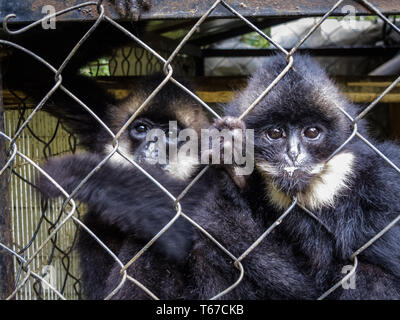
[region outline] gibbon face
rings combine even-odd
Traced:
[[[135,160],[140,163],[149,162],[153,160],[157,160],[159,150],[155,147],[158,139],[157,136],[149,139],[148,136],[152,130],[157,129],[162,131],[165,135],[166,150],[166,154],[168,157],[168,149],[174,145],[178,145],[177,141],[174,137],[178,136],[180,131],[183,129],[182,126],[177,124],[175,128],[170,128],[169,121],[173,121],[167,119],[156,121],[153,117],[147,116],[137,117],[128,128],[128,134],[131,141],[132,147],[135,151]]]
[[[166,155],[169,156],[169,149],[177,139],[169,139],[170,134],[177,135],[180,130],[188,128],[195,130],[198,135],[202,129],[210,126],[206,111],[190,96],[172,83],[167,83],[137,114],[135,118],[118,138],[118,146],[124,157],[118,153],[114,153],[110,160],[122,165],[131,166],[126,158],[141,163],[154,164],[155,153],[154,140],[146,139],[149,131],[156,129],[164,132],[166,139]],[[108,90],[91,79],[83,76],[74,77],[68,80],[67,85],[92,111],[115,135],[119,132],[153,92],[162,81],[162,77],[155,75],[127,87],[131,94],[123,100],[117,100]],[[56,92],[50,103],[46,104],[43,110],[58,118],[67,129],[78,137],[79,143],[89,151],[106,156],[114,150],[113,137],[109,134],[92,114],[88,112],[78,103],[62,92]],[[161,165],[162,169],[179,179],[185,179],[193,173],[199,163],[198,154],[194,155],[195,151],[187,157],[182,151],[176,158],[169,157],[166,165]],[[175,123],[175,129],[170,132],[170,121]],[[190,88],[190,84],[180,80],[186,87]],[[184,143],[180,143],[174,150],[181,147]]]
[[[172,84],[167,84],[137,116],[121,136],[119,143],[120,149],[133,160],[139,163],[155,164],[158,160],[157,137],[152,137],[148,135],[155,130],[161,130],[165,136],[165,142],[166,148],[165,153],[167,162],[158,165],[173,176],[180,179],[185,179],[189,177],[197,167],[199,163],[198,153],[197,155],[176,154],[177,157],[170,157],[169,148],[174,147],[177,151],[185,142],[178,142],[176,138],[181,130],[188,128],[192,128],[199,133],[201,129],[209,127],[209,121],[204,110],[188,95]],[[132,95],[116,106],[111,107],[108,116],[111,128],[114,132],[118,132],[151,93],[152,86],[144,84],[142,88],[136,88]],[[117,154],[110,159],[124,164],[128,164],[128,162]],[[106,153],[112,151],[112,146],[109,142],[104,149]],[[175,124],[171,126],[171,120]]]
[[[313,179],[324,171],[325,161],[345,139],[335,126],[336,120],[328,118],[314,106],[307,104],[307,110],[301,111],[303,103],[308,101],[298,101],[299,105],[294,107],[292,111],[279,108],[268,111],[263,119],[259,119],[260,124],[255,126],[255,160],[258,168],[270,177],[276,188],[290,195],[294,195],[306,191]]]
[[[247,128],[254,129],[255,133],[254,149],[256,166],[265,179],[270,197],[278,207],[287,207],[290,203],[290,196],[297,196],[299,201],[313,209],[332,204],[336,194],[346,187],[346,181],[351,173],[354,157],[352,153],[346,148],[326,163],[331,154],[351,135],[350,121],[340,108],[353,115],[355,111],[353,106],[344,98],[319,66],[308,57],[304,56],[295,56],[293,68],[285,76],[259,104],[244,119]],[[244,111],[256,98],[275,78],[282,71],[286,64],[284,57],[276,56],[264,65],[262,69],[250,79],[248,87],[239,97],[231,110],[238,115],[237,110]]]

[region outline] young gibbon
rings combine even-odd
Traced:
[[[61,74],[63,78],[62,84],[91,109],[112,132],[116,133],[151,93],[163,80],[163,76],[153,76],[132,88],[130,96],[122,101],[118,101],[110,94],[91,79],[77,74],[80,67],[93,60],[108,54],[112,47],[124,45],[130,40],[120,32],[102,40],[103,34],[107,34],[109,26],[100,25],[94,34],[89,38],[72,58]],[[154,162],[152,151],[154,141],[146,141],[146,132],[152,129],[168,130],[169,121],[177,121],[177,131],[188,127],[198,130],[209,125],[206,114],[200,105],[172,84],[168,83],[130,125],[119,139],[119,148],[133,160],[141,164]],[[66,129],[78,137],[79,144],[89,151],[104,156],[113,150],[112,136],[84,107],[59,89],[58,89],[41,109],[58,118]],[[7,70],[4,82],[8,88],[23,91],[37,104],[54,84],[54,75],[41,64],[17,50],[13,55],[7,57]],[[81,258],[82,281],[84,294],[90,298],[104,298],[99,290],[92,290],[88,287],[97,284],[101,288],[101,281],[113,261],[92,237],[81,231],[78,241],[78,251]],[[50,31],[43,34],[40,42],[33,34],[17,35],[13,40],[43,57],[57,68],[78,40],[73,36],[63,37],[58,33]],[[117,253],[125,239],[117,229],[99,222],[96,214],[90,210],[83,218],[86,225]],[[197,170],[198,164],[192,156],[176,159],[168,159],[167,163],[162,165],[162,169],[167,174],[181,180],[185,180]],[[119,166],[129,166],[128,162],[116,154],[109,160]],[[129,10],[134,3],[147,6],[148,1],[116,1],[116,5],[124,3]],[[167,249],[163,253],[169,258],[181,252]],[[41,45],[45,42],[52,43],[56,50],[49,53],[48,47]],[[177,241],[177,245],[185,246],[185,241]],[[28,67],[30,72],[25,72]],[[101,41],[107,41],[106,45]]]
[[[214,124],[218,129],[254,129],[255,172],[247,180],[242,194],[248,200],[253,211],[264,218],[267,226],[287,209],[295,195],[299,204],[312,211],[323,224],[319,223],[297,205],[279,226],[279,232],[293,243],[297,251],[307,257],[308,265],[320,288],[325,288],[337,274],[337,266],[348,264],[351,255],[398,216],[400,209],[398,198],[400,194],[399,174],[374,151],[358,138],[354,138],[328,161],[329,157],[349,138],[353,130],[350,120],[341,109],[354,119],[361,109],[348,101],[328,77],[323,69],[308,56],[296,55],[291,69],[245,118],[243,123],[236,119],[279,74],[287,64],[283,56],[272,57],[250,79],[247,87],[232,104],[226,107],[227,118]],[[400,226],[398,223],[358,257],[360,261],[382,271],[371,278],[371,286],[384,272],[386,277],[392,277],[392,281],[386,282],[389,288],[399,288],[400,266]],[[357,130],[396,164],[400,166],[400,147],[392,142],[379,143],[368,136],[366,125],[362,119],[357,125]]]
[[[167,152],[167,160],[166,164],[155,163],[154,159],[155,139],[147,139],[147,133],[154,129],[162,130],[167,136],[169,128],[169,121],[176,121],[178,134],[180,129],[191,128],[200,134],[200,129],[209,126],[208,118],[200,105],[196,104],[195,100],[169,82],[154,98],[150,103],[135,119],[118,139],[119,149],[132,160],[142,165],[151,164],[151,168],[157,167],[168,176],[181,181],[186,181],[199,169],[200,165],[198,158],[192,154],[177,153],[178,157],[170,159]],[[130,96],[122,101],[117,102],[102,89],[98,87],[89,79],[78,77],[69,86],[72,90],[104,123],[113,133],[117,133],[160,82],[158,78],[147,80],[133,88]],[[113,138],[103,126],[81,106],[65,95],[60,93],[52,98],[51,102],[45,105],[43,110],[57,117],[69,131],[77,135],[80,143],[88,151],[104,158],[113,150]],[[105,298],[102,291],[102,283],[114,261],[90,235],[83,231],[78,238],[78,250],[81,265],[83,290],[86,297],[93,299]],[[101,211],[102,201],[99,207],[89,204],[89,211],[83,216],[83,222],[108,246],[115,252],[119,251],[126,239],[126,235],[112,223],[105,223],[98,218]],[[171,232],[155,245],[167,258],[178,259],[182,258],[189,242],[184,240],[186,232],[180,220],[171,230],[178,228],[181,232]],[[136,238],[150,240],[156,230],[160,230],[167,218],[157,218],[158,214],[163,216],[161,209],[160,212],[149,213],[146,220],[138,216],[135,224],[129,227],[135,229]],[[114,166],[126,170],[131,170],[132,165],[116,152],[109,160]],[[95,187],[107,196],[107,186],[104,182]],[[125,200],[131,202],[141,201],[141,196]],[[90,93],[84,93],[90,87]],[[167,148],[171,141],[167,139]],[[92,288],[97,283],[99,287]]]

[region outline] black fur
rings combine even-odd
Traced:
[[[135,169],[119,168],[107,163],[104,168],[95,174],[75,197],[89,204],[90,209],[83,221],[125,263],[174,215],[171,200],[139,172]],[[128,272],[147,285],[163,298],[209,298],[232,284],[239,274],[230,260],[205,237],[180,218]],[[254,216],[232,183],[224,172],[211,170],[182,201],[185,213],[197,221],[236,255],[240,255],[265,229]],[[243,262],[245,269],[245,278],[235,290],[223,297],[239,299],[273,298],[288,299],[313,298],[318,295],[310,278],[301,268],[301,258],[294,255],[290,245],[277,235],[271,235],[268,241],[263,241]],[[97,155],[89,156],[75,156],[52,160],[45,165],[45,169],[68,191],[72,190],[101,159],[100,154],[104,154],[104,145],[112,140],[107,133],[94,118],[78,104],[59,89],[43,109],[60,119],[69,130],[78,136],[83,146]],[[112,33],[108,39],[103,38],[111,26],[102,24],[73,57],[63,72],[63,85],[84,102],[109,126],[111,119],[107,111],[117,102],[90,80],[76,76],[76,72],[84,63],[98,58],[100,52],[105,55],[104,44],[112,48],[126,42],[122,33]],[[117,284],[120,279],[119,266],[87,232],[81,232],[79,238],[79,252],[82,269],[82,281],[86,298],[103,299]],[[9,89],[20,89],[23,83],[37,84],[37,88],[26,88],[26,92],[38,100],[54,85],[54,74],[17,51],[7,62],[8,71],[4,80]],[[71,33],[69,28],[68,37],[61,36],[55,31],[41,32],[41,43],[33,33],[19,35],[11,40],[18,42],[58,67],[86,30]],[[175,87],[169,83],[156,97],[148,111],[140,115],[155,120],[161,118],[171,120],[171,109],[164,104],[177,96]],[[140,9],[147,9],[152,1],[114,0],[121,14],[139,17]],[[152,167],[148,170],[171,191],[176,195],[184,188],[184,183],[173,179],[157,168]],[[113,298],[147,298],[145,294],[129,281]],[[156,78],[133,89],[133,95],[140,92],[147,96],[160,81]],[[58,196],[59,192],[46,179],[41,178],[39,184],[43,193],[49,197]],[[43,42],[52,43],[55,51],[44,50]],[[59,31],[64,26],[58,25]]]
[[[128,269],[129,274],[141,282],[161,298],[207,299],[219,293],[235,282],[240,274],[234,267],[231,259],[227,256],[199,231],[180,218],[137,262]],[[175,213],[172,201],[144,175],[134,168],[121,168],[107,163],[91,177],[74,198],[86,202],[91,208],[92,221],[108,226],[117,239],[124,238],[116,251],[119,258],[123,263],[128,262],[141,248]],[[190,191],[182,200],[182,211],[202,226],[236,256],[242,254],[264,231],[261,223],[254,218],[246,203],[241,197],[238,190],[224,171],[211,169]],[[223,298],[238,299],[310,299],[318,296],[313,280],[308,274],[301,269],[301,257],[296,257],[288,243],[278,235],[272,234],[243,260],[245,273],[244,280],[230,293]],[[100,270],[93,270],[93,265],[89,266],[92,272],[92,276],[86,276],[85,290],[89,298],[103,298],[114,289],[121,280],[120,266],[104,255],[90,249],[97,247],[85,244],[82,254],[94,257],[84,262],[101,263]],[[49,161],[43,168],[69,192],[102,160],[97,154],[65,157]],[[175,195],[179,194],[185,184],[168,176],[156,167],[149,168],[156,179]],[[147,298],[146,294],[133,283],[129,282],[113,297],[117,299],[140,299]],[[46,178],[40,177],[40,188],[45,195],[54,197],[61,194]],[[103,234],[98,234],[103,241]]]
[[[59,92],[44,106],[43,110],[57,117],[68,130],[77,135],[80,144],[89,151],[104,155],[111,150],[105,150],[105,144],[112,145],[112,137],[90,113],[63,92]],[[68,81],[65,85],[78,97],[115,133],[119,130],[132,114],[122,110],[118,106],[126,101],[117,102],[107,93],[105,89],[100,87],[91,80],[84,77],[71,77],[72,81]],[[104,298],[97,290],[92,290],[86,286],[100,280],[113,262],[98,243],[85,233],[80,231],[78,244],[81,266],[83,287],[85,295],[93,299]],[[170,120],[176,120],[175,112],[179,112],[179,105],[187,108],[193,106],[192,111],[199,107],[180,90],[176,94],[177,88],[169,82],[155,97],[147,108],[141,112],[136,121],[144,119],[151,119],[155,126],[165,125]],[[84,223],[89,226],[94,233],[100,235],[103,241],[117,252],[123,244],[124,239],[113,226],[113,215],[109,216],[106,227],[103,222],[99,223],[98,212],[110,212],[104,207],[105,203],[97,203],[89,202],[90,210],[83,219]],[[171,242],[180,247],[177,251],[169,250],[164,251],[168,258],[180,259],[188,243],[182,237],[181,232],[172,233],[172,230],[162,243]],[[134,88],[130,96],[125,100],[133,99],[137,96],[144,97],[148,96],[161,80],[157,77],[152,77]],[[124,141],[129,148],[129,156],[133,157],[143,149],[142,141],[138,141],[130,137],[128,128],[121,137],[119,141]],[[137,237],[142,237],[141,231],[143,227],[143,236],[148,240],[163,226],[164,220],[160,220],[158,224],[154,221],[145,229],[138,220],[136,227],[138,233]],[[103,185],[102,180],[98,178],[91,180],[92,184],[83,188],[82,192],[86,192],[87,194]],[[142,199],[142,194],[131,195],[121,199],[121,194],[118,192],[113,195],[114,202],[111,206],[120,201],[131,201],[131,197]],[[113,118],[117,112],[125,112],[117,124]],[[171,105],[167,103],[173,95],[176,101],[181,101],[181,104]],[[74,183],[80,181],[71,176],[69,182]],[[196,118],[197,120],[204,119],[204,115],[199,114]],[[109,180],[112,184],[112,175],[104,175]],[[165,201],[165,197],[160,197],[156,202]],[[88,172],[87,167],[76,168]],[[70,190],[77,185],[67,185]],[[178,126],[185,127],[183,123],[178,122]],[[170,211],[168,216],[172,215],[174,211]],[[94,272],[93,265],[98,266]],[[107,189],[102,192],[107,193]],[[98,208],[99,204],[103,207]]]
[[[131,95],[123,101],[118,101],[111,95],[107,93],[106,89],[91,79],[77,74],[80,67],[93,60],[111,53],[112,48],[128,43],[129,38],[119,32],[110,32],[115,30],[109,25],[101,24],[94,34],[88,39],[73,57],[62,74],[63,78],[62,84],[84,103],[115,133],[119,130],[132,114],[132,112],[122,111],[123,115],[118,123],[113,122],[115,115],[121,104],[136,98],[143,102],[160,83],[165,77],[154,75],[131,88]],[[58,118],[66,129],[78,137],[79,144],[86,149],[97,154],[108,154],[105,145],[112,143],[112,138],[94,117],[77,102],[59,88],[44,106],[42,110]],[[29,96],[35,103],[39,102],[54,84],[54,74],[30,57],[17,51],[13,55],[7,56],[7,72],[5,78],[5,84],[10,89],[21,90]],[[84,295],[89,298],[95,299],[104,298],[101,284],[113,263],[112,259],[91,236],[84,232],[80,232],[78,240],[78,253],[80,257],[81,273]],[[183,107],[198,113],[193,117],[197,120],[206,119],[205,114],[200,114],[200,108],[191,97],[171,83],[166,84],[137,119],[151,119],[156,125],[167,124],[169,120],[177,120],[176,112],[180,112],[179,107]],[[38,41],[38,35],[25,33],[12,39],[43,57],[57,68],[82,35],[77,32],[68,32],[68,38],[61,33],[51,30],[40,35],[42,41]],[[84,223],[96,234],[115,252],[119,251],[125,239],[118,228],[99,220],[98,213],[91,207],[89,211],[83,218]],[[169,237],[179,237],[173,240],[181,249],[165,253],[168,259],[177,259],[176,255],[183,254],[185,247],[191,242],[179,241],[183,236],[178,232],[163,237],[168,241]],[[119,139],[129,145],[129,156],[134,155],[140,145],[129,137],[130,127]],[[53,43],[54,51],[43,50],[43,42]],[[152,235],[148,229],[143,236],[148,241]],[[98,290],[92,290],[92,283],[98,283]],[[185,127],[182,123],[178,121],[178,126]],[[168,103],[174,101],[174,106]],[[191,87],[184,81],[185,86]],[[60,26],[56,26],[60,29],[65,30]],[[175,212],[171,210],[170,215]],[[155,200],[160,201],[165,198]]]
[[[395,181],[395,176],[381,159],[360,143],[348,145],[360,155],[356,166],[359,173],[351,184],[363,186],[342,197],[346,200],[336,210],[330,209],[321,213],[321,219],[330,226],[335,239],[334,243],[328,233],[297,208],[284,222],[277,232],[269,236],[244,261],[246,273],[244,281],[226,297],[242,299],[277,298],[316,298],[327,285],[314,286],[315,275],[319,284],[337,280],[338,266],[350,253],[387,223],[399,210],[397,204],[398,182],[391,188],[386,181]],[[88,212],[83,221],[120,257],[126,263],[152,236],[159,226],[167,222],[174,213],[172,205],[164,208],[169,199],[146,179],[136,178],[141,175],[134,169],[118,173],[121,168],[106,166],[102,174],[114,172],[120,181],[109,178],[105,184],[94,176],[82,190],[82,200],[91,202],[97,209]],[[188,232],[186,221],[178,221],[128,272],[147,284],[164,298],[208,298],[230,285],[238,274],[226,257],[198,232]],[[249,185],[253,186],[240,195],[224,172],[214,171],[202,179],[206,181],[199,184],[200,191],[189,194],[183,202],[196,217],[219,240],[238,256],[260,234],[279,213],[264,200],[263,182],[258,173],[252,175]],[[74,77],[76,72],[83,62],[96,58],[106,42],[110,48],[125,42],[120,32],[103,41],[102,24],[72,59],[63,73],[63,84],[86,103],[104,121],[109,124],[107,111],[116,101],[87,79]],[[79,243],[85,297],[93,299],[104,298],[116,285],[120,279],[119,266],[87,233],[81,231]],[[79,135],[81,143],[92,152],[103,153],[104,144],[110,142],[110,138],[97,122],[80,106],[62,92],[58,92],[43,109],[58,117],[73,132]],[[299,74],[323,84],[327,82],[322,70],[310,62],[296,63],[297,75],[291,73],[264,99],[272,108],[286,106],[286,115],[291,115],[294,108],[308,112],[307,106],[314,102],[304,92],[305,84]],[[338,290],[333,297],[339,299],[366,298],[394,298],[399,296],[391,275],[383,273],[380,267],[366,264],[362,260],[357,276],[365,286],[360,290]],[[35,93],[39,99],[54,85],[53,74],[29,60],[30,72],[26,73],[26,56],[16,53],[7,62],[8,70],[4,83],[10,88],[21,89],[21,83],[37,82],[37,74],[41,75],[40,91]],[[69,158],[51,161],[46,168],[64,187],[64,181],[71,183],[67,188],[73,188],[100,160],[98,154],[92,158]],[[364,253],[365,260],[399,275],[398,253],[399,233],[393,230]],[[22,35],[19,42],[58,66],[81,36],[63,38],[53,33],[51,42],[57,49],[57,53],[39,51],[37,38],[31,34]],[[283,59],[276,58],[255,76],[237,104],[247,104],[283,69]],[[150,117],[157,116],[167,100],[176,95],[176,88],[169,84],[156,98]],[[148,297],[129,281],[114,298],[144,298]],[[167,177],[158,169],[148,168],[177,195],[184,187],[183,183]],[[247,126],[256,128],[265,118],[265,105],[259,105],[246,119]],[[130,191],[136,187],[144,194],[149,190],[159,191],[140,207],[138,198],[132,197]],[[341,125],[331,149],[350,133],[349,127]],[[380,146],[394,160],[398,159],[398,149],[389,143]],[[121,200],[126,213],[139,205],[137,216],[118,216]],[[76,180],[68,180],[68,173],[61,168],[70,163],[71,174],[77,172]],[[150,90],[160,82],[151,80],[138,90]],[[56,196],[44,179],[42,191],[50,196]],[[236,115],[241,112],[234,104],[228,114]],[[263,158],[262,145],[256,143],[256,152]],[[148,216],[143,214],[147,207],[156,209]],[[120,190],[118,183],[127,185],[127,190]],[[160,218],[156,212],[166,212],[166,217]],[[372,274],[377,285],[371,287]],[[352,116],[357,110],[351,105]],[[298,100],[306,107],[299,108]],[[340,103],[349,105],[343,98]],[[152,218],[160,225],[153,225]],[[369,164],[361,157],[371,160]],[[47,78],[46,86],[41,82]],[[332,213],[346,213],[341,216]],[[251,210],[246,205],[248,199]],[[180,232],[170,234],[175,229]],[[138,192],[139,199],[143,196]]]
[[[399,174],[371,149],[358,138],[354,138],[342,151],[351,152],[355,157],[352,173],[349,177],[348,188],[338,193],[335,198],[334,206],[323,207],[314,213],[328,228],[329,232],[297,206],[282,223],[279,228],[282,233],[295,244],[297,250],[308,257],[309,266],[321,287],[326,287],[337,273],[337,264],[347,264],[349,256],[400,214],[400,204],[398,200],[400,189]],[[273,164],[277,153],[286,151],[273,146],[264,135],[264,130],[270,126],[321,126],[326,129],[323,144],[312,147],[307,146],[310,159],[315,163],[326,160],[351,134],[350,122],[337,108],[334,103],[346,110],[353,117],[360,112],[359,108],[349,102],[341,95],[322,69],[307,56],[295,56],[293,67],[262,101],[244,119],[246,127],[255,130],[255,158],[258,163],[266,160]],[[371,270],[375,268],[382,269],[392,274],[377,273],[384,278],[389,278],[391,282],[386,281],[386,290],[398,290],[400,271],[400,225],[398,224],[359,256],[360,261],[370,265]],[[248,87],[226,110],[227,115],[237,116],[249,106],[254,100],[283,69],[287,63],[283,57],[277,56],[270,59],[249,81]],[[254,173],[248,181],[248,188],[245,192],[254,212],[264,216],[267,226],[283,212],[271,203],[265,180],[258,171]],[[268,179],[277,187],[291,195],[307,190],[312,180],[319,179],[305,174],[291,178],[282,174]],[[365,124],[361,121],[358,126],[361,133],[396,164],[400,166],[400,147],[392,143],[378,143],[368,136]],[[364,266],[360,268],[362,273],[371,275],[363,280],[367,288],[361,292],[361,297],[384,294],[384,289],[373,293],[368,292],[379,277]]]
[[[90,208],[96,220],[101,220],[105,225],[113,227],[117,226],[122,233],[133,233],[137,239],[149,240],[174,216],[173,203],[165,194],[160,194],[157,198],[153,197],[158,187],[145,182],[148,178],[135,172],[137,176],[135,180],[138,185],[149,185],[145,188],[132,187],[132,183],[125,177],[130,174],[122,170],[114,170],[111,166],[106,164],[105,168],[100,170],[85,183],[73,198],[79,201],[84,201]],[[46,163],[43,169],[52,174],[61,182],[66,191],[70,193],[77,187],[79,183],[96,165],[96,160],[100,161],[101,157],[67,156],[62,158],[52,159]],[[175,224],[165,235],[163,240],[158,243],[166,256],[178,260],[182,260],[190,243],[186,239],[190,239],[191,229],[181,220]],[[55,197],[61,194],[48,179],[42,179],[40,184],[43,195],[47,197]],[[153,204],[159,210],[150,210]],[[91,219],[85,218],[85,222]],[[169,201],[170,206],[166,205]]]

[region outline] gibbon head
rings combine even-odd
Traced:
[[[157,138],[149,138],[148,134],[155,129],[164,131],[166,140],[166,151],[167,163],[159,165],[174,177],[184,179],[188,178],[199,163],[198,154],[177,154],[177,157],[173,156],[169,157],[169,148],[174,147],[178,149],[182,147],[185,143],[184,141],[177,142],[176,138],[182,129],[193,128],[199,135],[201,129],[209,127],[209,121],[207,115],[202,106],[196,103],[194,99],[173,84],[168,83],[137,116],[122,135],[119,141],[120,148],[126,155],[130,155],[131,159],[139,163],[148,163],[153,164],[158,156],[156,146]],[[154,82],[150,83],[144,82],[140,87],[136,87],[132,92],[130,96],[120,103],[110,108],[108,112],[108,117],[111,128],[115,134],[125,124],[152,92],[155,88]],[[126,163],[129,163],[117,155],[117,154],[110,159]],[[105,151],[109,152],[112,148],[111,144],[107,144]],[[176,126],[171,126],[171,121],[175,121]]]
[[[110,133],[98,120],[99,119],[116,135],[119,131],[157,87],[164,78],[155,75],[129,86],[130,95],[126,98],[121,100],[116,99],[115,95],[110,93],[110,89],[88,77],[78,76],[66,79],[65,84],[73,93],[87,108],[61,91],[57,91],[43,108],[43,110],[58,118],[66,130],[78,137],[79,144],[89,151],[94,153],[106,155],[113,151],[113,137]],[[146,141],[147,132],[153,129],[158,129],[165,132],[167,139],[167,148],[177,141],[168,137],[170,128],[169,121],[176,121],[175,135],[181,130],[189,127],[199,133],[202,128],[208,128],[210,124],[206,112],[201,105],[181,89],[169,81],[138,114],[132,123],[123,132],[118,140],[119,149],[128,159],[143,163],[152,163],[154,154],[152,141]],[[184,179],[191,175],[199,161],[197,152],[188,156],[181,152],[178,158],[168,158],[168,164],[160,167],[177,178]],[[116,161],[122,165],[130,165],[128,161],[118,153],[114,153],[109,161]],[[182,82],[185,86],[193,91],[188,83]],[[182,142],[176,148],[182,147],[186,143]]]
[[[341,94],[322,69],[307,56],[295,56],[293,67],[262,101],[253,109],[245,119],[246,127],[255,129],[255,157],[256,167],[265,178],[269,193],[278,206],[285,207],[290,203],[287,196],[297,196],[299,201],[313,209],[328,205],[332,205],[336,194],[346,186],[346,181],[351,172],[354,156],[347,147],[326,163],[328,159],[332,154],[352,133],[350,121],[340,109],[341,108],[353,116],[356,110]],[[248,87],[240,96],[231,109],[237,113],[244,111],[287,65],[284,57],[277,56],[270,59],[257,74],[250,79]]]

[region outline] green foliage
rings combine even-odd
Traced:
[[[109,58],[101,58],[97,60],[92,62],[91,62],[87,65],[79,70],[79,74],[86,76],[92,77],[95,76],[110,76],[109,62]]]
[[[163,36],[170,39],[180,39],[184,38],[185,35],[191,30],[187,29],[180,29],[178,30],[172,31],[164,33],[161,35]]]
[[[256,32],[252,32],[246,34],[241,37],[240,41],[249,45],[256,48],[262,48],[260,49],[270,48],[271,45],[269,41],[260,35]],[[270,35],[270,28],[266,28],[268,29],[263,30],[269,37]]]

